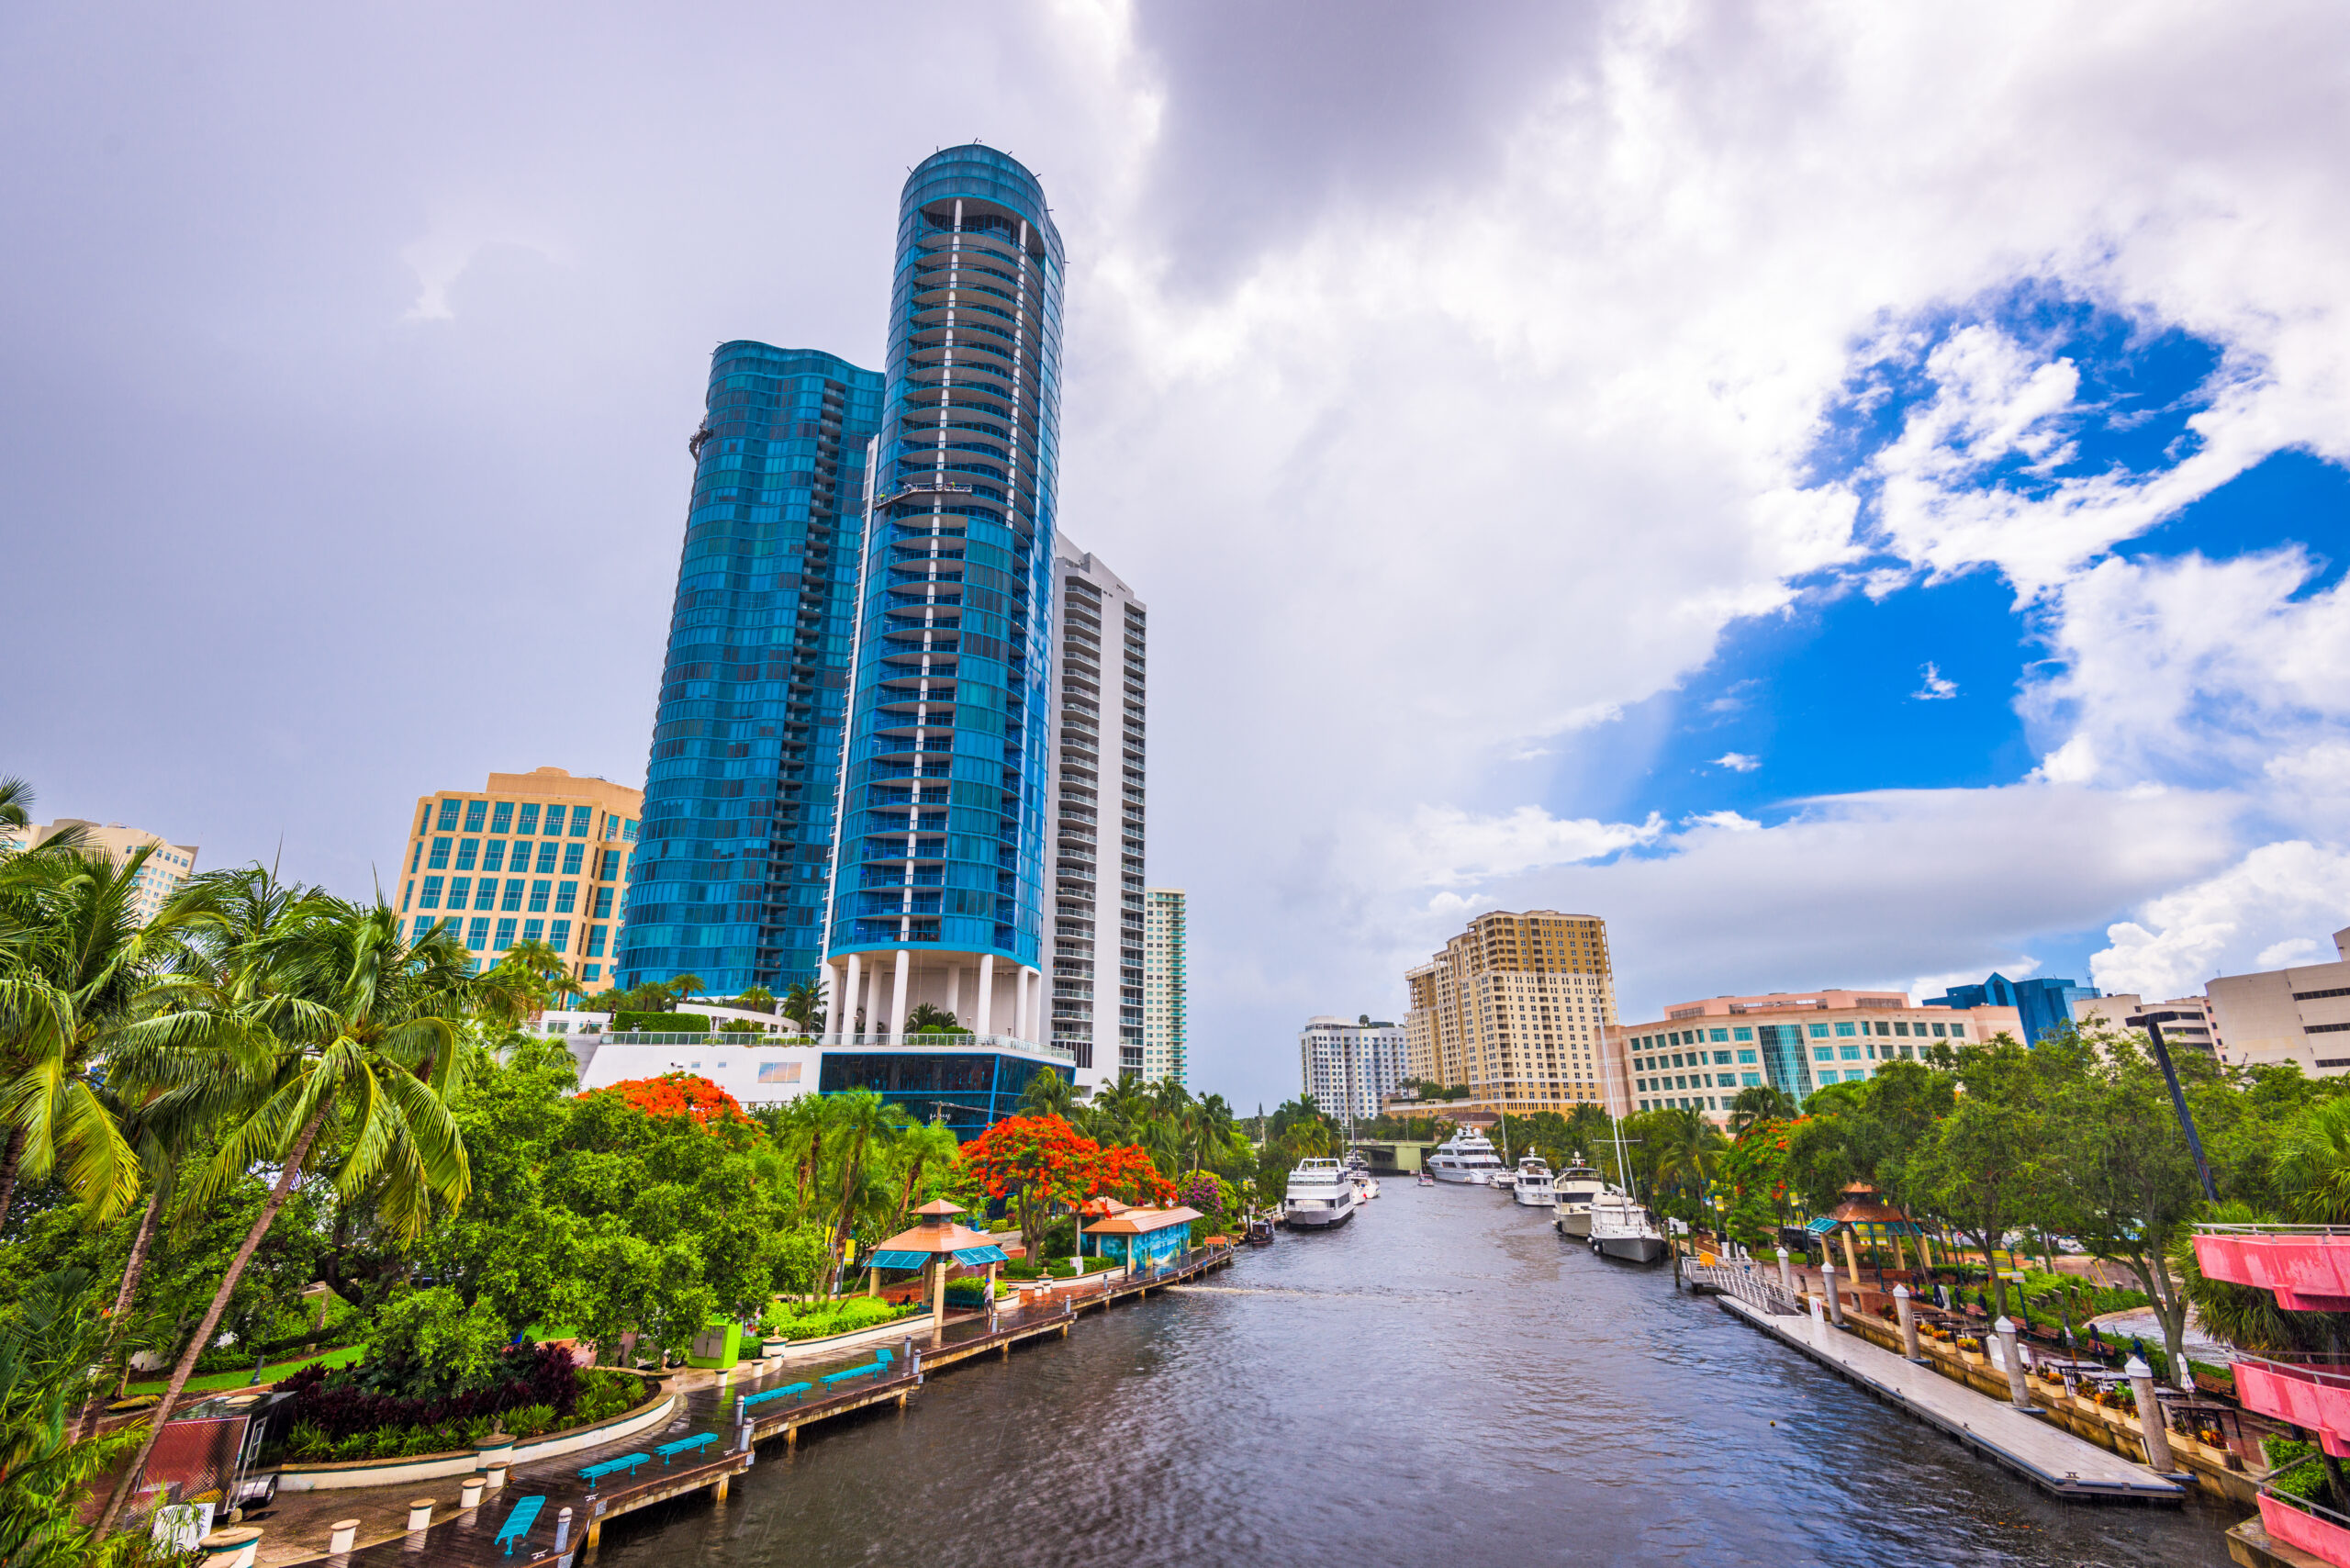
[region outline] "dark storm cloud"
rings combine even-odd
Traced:
[[[1137,6],[1136,42],[1167,89],[1161,140],[1145,209],[1163,228],[1187,291],[1220,288],[1257,253],[1310,228],[1333,198],[1364,206],[1406,205],[1424,190],[1490,163],[1509,129],[1586,56],[1601,14],[1592,7],[1514,2],[1435,6],[1402,1],[1259,5],[1223,0],[1209,4]]]

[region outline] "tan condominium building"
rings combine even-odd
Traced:
[[[2217,978],[2207,985],[2221,1059],[2232,1067],[2294,1064],[2310,1076],[2338,1076],[2350,1070],[2350,927],[2333,935],[2339,959],[2252,974]]]
[[[2021,1043],[2021,1014],[2013,1007],[1987,1005],[1967,1009],[1914,1005],[1907,992],[1826,990],[1804,992],[1719,997],[1673,1005],[1659,1021],[1621,1027],[1615,1103],[1637,1111],[1674,1108],[1695,1110],[1718,1122],[1725,1119],[1742,1088],[1777,1087],[1800,1106],[1821,1085],[1863,1081],[1891,1061],[1915,1059],[1932,1046],[1986,1041],[2004,1032]]]
[[[563,957],[574,978],[589,986],[606,982],[610,972],[626,868],[637,842],[643,792],[595,778],[576,778],[559,767],[541,767],[526,774],[489,774],[483,790],[445,790],[418,800],[403,859],[397,906],[413,940],[442,922],[451,924],[479,967],[486,967],[520,942],[543,941]]]
[[[2197,996],[2148,1002],[2138,993],[2113,993],[2074,1002],[2076,1025],[2085,1029],[2095,1024],[2134,1032],[2143,1037],[2147,1022],[2160,1026],[2166,1047],[2176,1053],[2190,1052],[2225,1060],[2213,1007],[2206,997]]]
[[[67,831],[78,829],[85,850],[108,856],[119,870],[142,847],[150,852],[133,878],[132,909],[141,924],[151,919],[193,873],[199,846],[175,844],[157,834],[118,823],[99,823],[81,819],[62,818],[52,823],[0,828],[0,844],[17,849],[29,848]]]
[[[1595,916],[1537,911],[1482,914],[1429,962],[1406,973],[1410,1004],[1404,1036],[1408,1075],[1449,1088],[1469,1087],[1469,1099],[1448,1103],[1451,1111],[1568,1112],[1578,1104],[1603,1102],[1603,1049],[1615,1014],[1609,951],[1604,922]]]

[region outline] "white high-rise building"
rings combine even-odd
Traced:
[[[1129,587],[1096,557],[1060,536],[1057,540],[1054,566],[1055,697],[1049,727],[1053,898],[1047,926],[1051,981],[1050,1039],[1074,1051],[1077,1084],[1087,1091],[1114,1081],[1122,1071],[1145,1073],[1145,747],[1147,611]]]
[[[1361,1014],[1354,1021],[1328,1015],[1312,1018],[1299,1035],[1303,1088],[1325,1112],[1363,1122],[1379,1114],[1382,1098],[1398,1091],[1405,1075],[1405,1031],[1399,1025]]]
[[[175,844],[151,833],[116,823],[103,824],[80,819],[62,818],[49,823],[0,828],[0,846],[20,850],[37,846],[67,830],[80,829],[85,851],[107,855],[119,869],[136,850],[147,847],[151,852],[134,878],[133,911],[141,924],[151,919],[194,872],[199,846]]]
[[[1187,898],[1181,889],[1153,888],[1147,890],[1145,934],[1146,955],[1141,1072],[1147,1082],[1171,1078],[1180,1084],[1187,1081]]]
[[[2296,1063],[2308,1077],[2336,1077],[2350,1071],[2350,926],[2333,934],[2337,958],[2255,973],[2216,978],[2207,984],[2214,1047],[2222,1064],[2239,1067]],[[2165,1025],[2165,1040],[2193,1039],[2181,1023]]]

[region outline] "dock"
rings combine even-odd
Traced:
[[[1980,1394],[1808,1314],[1795,1316],[1769,1312],[1734,1294],[1716,1296],[1719,1307],[2023,1477],[2049,1495],[2070,1501],[2165,1505],[2184,1502],[2185,1488],[2168,1478],[2063,1430],[2049,1421]]]
[[[328,1561],[337,1568],[413,1568],[420,1561],[503,1568],[568,1568],[594,1551],[611,1521],[687,1494],[704,1493],[723,1503],[733,1478],[755,1467],[759,1446],[779,1439],[787,1451],[796,1447],[802,1429],[889,1404],[903,1409],[929,1374],[990,1356],[1008,1360],[1016,1346],[1067,1337],[1083,1312],[1146,1296],[1231,1264],[1238,1249],[1228,1246],[1194,1249],[1148,1273],[1107,1275],[1073,1283],[1046,1299],[956,1315],[937,1332],[925,1316],[907,1319],[908,1334],[885,1347],[893,1352],[886,1375],[849,1382],[841,1391],[751,1410],[747,1446],[737,1420],[738,1399],[874,1361],[873,1349],[784,1357],[778,1362],[748,1362],[713,1384],[682,1393],[666,1428],[623,1441],[520,1467],[476,1509],[438,1511],[428,1529],[375,1540],[331,1559],[321,1542],[297,1557],[264,1537],[263,1559],[274,1562]],[[628,1478],[590,1488],[579,1478],[581,1468],[696,1430],[718,1433],[720,1451],[706,1459],[643,1465]],[[530,1530],[508,1551],[495,1538],[520,1497],[546,1498]],[[445,1482],[422,1486],[445,1496],[454,1486]],[[567,1535],[557,1544],[557,1519],[566,1512]]]

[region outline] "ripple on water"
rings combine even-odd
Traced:
[[[909,1413],[886,1410],[817,1429],[793,1456],[771,1444],[722,1510],[690,1500],[615,1525],[601,1564],[877,1563],[1009,1568],[1155,1564],[1457,1562],[1466,1568],[1561,1562],[1751,1564],[2223,1565],[2222,1531],[2241,1512],[2198,1502],[2170,1512],[2062,1505],[1671,1285],[1669,1271],[1626,1269],[1555,1236],[1544,1215],[1469,1190],[1397,1186],[1334,1234],[1286,1237],[1204,1282],[1080,1321],[1071,1337],[941,1374],[918,1392]]]

